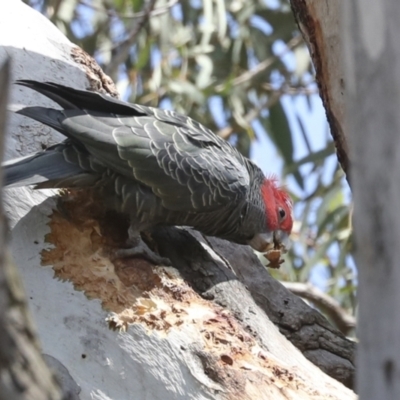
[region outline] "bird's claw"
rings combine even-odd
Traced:
[[[142,241],[138,244],[130,248],[117,250],[115,254],[117,258],[129,258],[133,257],[140,256],[153,263],[157,265],[171,266],[172,264],[168,258],[162,257],[157,254],[153,251]]]

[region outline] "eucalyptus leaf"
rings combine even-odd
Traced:
[[[295,161],[290,164],[286,165],[285,169],[285,173],[288,174],[292,173],[297,170],[298,170],[300,166],[304,165],[309,163],[318,164],[326,160],[326,158],[335,153],[335,146],[333,142],[329,142],[326,147],[318,151],[311,153],[297,161]]]
[[[294,52],[295,62],[296,64],[294,72],[297,77],[301,78],[304,74],[307,70],[308,72],[311,61],[310,57],[309,52],[306,46],[304,45],[305,46],[298,47],[294,49],[293,54]]]
[[[293,164],[293,147],[292,134],[286,114],[280,101],[277,101],[269,110],[269,119],[270,129],[267,131],[281,153],[284,159],[286,164]],[[299,169],[292,171],[293,176],[300,187],[304,189],[304,181]]]

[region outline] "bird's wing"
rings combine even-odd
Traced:
[[[161,198],[165,207],[172,210],[202,212],[214,210],[225,204],[242,201],[246,198],[250,177],[242,156],[226,142],[198,123],[189,118],[170,111],[165,111],[126,103],[90,92],[80,91],[54,84],[36,83],[29,80],[29,86],[58,102],[65,109],[60,111],[38,107],[32,113],[28,107],[20,112],[53,127],[74,141],[83,145],[88,152],[103,165],[129,178],[133,178],[152,188],[153,192]]]
[[[228,203],[245,200],[249,185],[249,174],[239,155],[225,142],[220,143],[206,140],[205,136],[193,131],[192,127],[175,125],[150,117],[105,116],[94,115],[90,112],[74,117],[68,117],[68,112],[64,112],[66,116],[62,123],[64,130],[68,131],[69,135],[82,143],[93,156],[111,169],[151,187],[154,193],[161,198],[165,207],[172,210],[201,212],[213,210]]]

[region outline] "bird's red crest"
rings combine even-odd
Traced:
[[[293,204],[289,195],[285,189],[279,186],[277,176],[271,176],[266,178],[262,187],[262,194],[265,206],[267,219],[267,226],[271,231],[280,230],[290,233],[293,225]]]

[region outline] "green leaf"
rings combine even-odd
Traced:
[[[291,132],[289,124],[281,102],[279,101],[269,109],[269,117],[270,129],[266,129],[268,133],[282,155],[286,164],[293,164],[293,144]],[[292,173],[296,181],[301,188],[304,189],[304,183],[303,178],[299,170],[293,170]]]
[[[152,40],[148,40],[144,47],[140,49],[135,66],[136,69],[139,70],[141,69],[148,63],[152,46]]]
[[[262,61],[270,57],[271,57],[270,46],[268,46],[268,42],[270,42],[270,37],[265,35],[266,34],[256,27],[250,26],[250,33],[253,45],[253,49],[256,56],[259,61]],[[269,73],[265,70],[262,75],[266,76]]]
[[[305,45],[300,47],[295,48],[293,52],[294,54],[296,65],[294,73],[300,78],[308,71],[309,67],[311,61],[309,52],[306,46]]]
[[[337,234],[340,233],[340,229],[338,229],[339,226],[348,221],[348,206],[342,205],[325,214],[325,218],[322,219],[318,225],[317,238],[328,231],[329,226],[331,226],[328,232],[333,232]]]
[[[198,90],[197,87],[190,82],[186,81],[172,80],[170,81],[169,82],[169,89],[177,94],[185,94],[190,100],[199,104],[202,104],[204,101],[204,97],[201,91]]]
[[[262,10],[257,10],[256,14],[264,19],[272,26],[273,30],[273,34],[271,35],[274,40],[278,39],[287,42],[293,37],[293,33],[296,29],[293,13],[289,9],[287,12],[283,12],[280,10],[264,9]]]
[[[236,147],[240,152],[242,154],[246,157],[250,157],[251,138],[250,140],[251,135],[255,134],[251,132],[243,132],[240,134],[238,134],[238,140],[236,146]]]
[[[280,151],[286,162],[293,160],[293,146],[291,133],[288,121],[286,115],[282,106],[281,102],[279,101],[269,109],[270,134],[271,138],[274,142]]]
[[[67,1],[61,2],[60,6],[58,9],[57,18],[61,20],[66,23],[70,23],[72,21],[76,7],[77,7],[77,0],[69,0],[71,1]]]
[[[313,152],[304,157],[297,161],[292,162],[292,163],[287,165],[284,170],[286,174],[290,174],[299,169],[299,167],[308,163],[319,163],[325,160],[330,155],[334,154],[335,150],[335,146],[333,142],[329,142],[325,148],[315,152]]]
[[[299,282],[304,282],[309,280],[309,275],[312,268],[319,264],[326,264],[326,255],[329,248],[335,240],[333,237],[329,237],[326,241],[322,243],[315,247],[315,250],[313,254],[305,263],[300,272],[299,277]]]
[[[213,64],[211,58],[205,55],[199,55],[196,57],[196,61],[200,68],[199,72],[196,79],[196,84],[198,88],[203,89],[210,85],[211,85],[213,78],[212,79]]]

